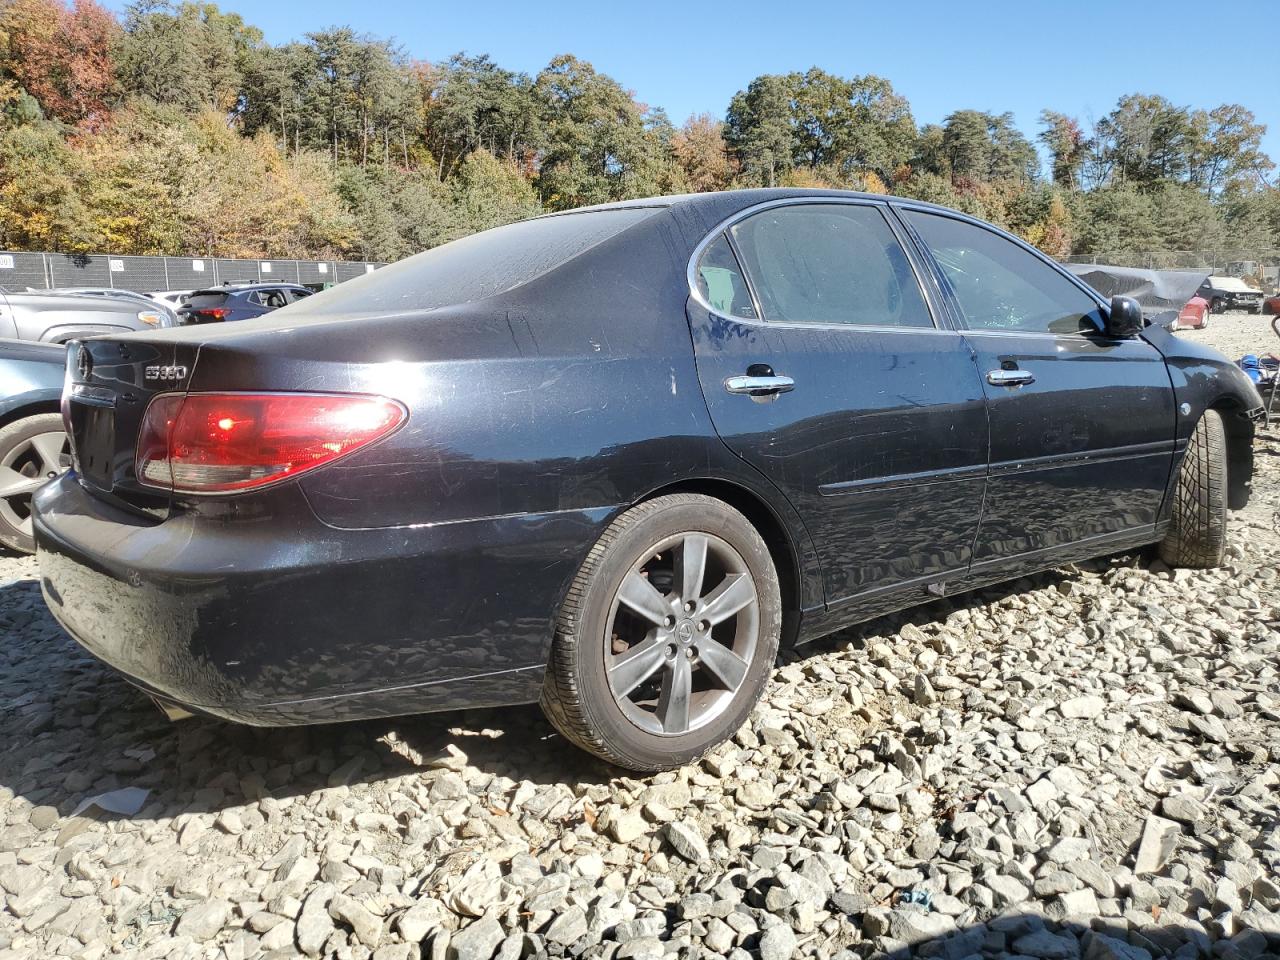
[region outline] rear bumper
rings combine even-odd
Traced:
[[[532,701],[539,694],[558,598],[613,509],[513,516],[411,528],[336,530],[318,521],[295,485],[252,499],[220,501],[209,514],[180,511],[161,523],[122,511],[85,491],[71,473],[43,487],[34,500],[35,529],[43,593],[54,616],[83,647],[147,692],[198,712],[249,724],[273,725],[342,720]]]

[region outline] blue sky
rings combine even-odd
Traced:
[[[1202,108],[1235,101],[1251,109],[1270,128],[1263,147],[1280,163],[1280,74],[1276,67],[1280,30],[1280,3],[1264,0],[1212,4],[1167,0],[1159,5],[1138,2],[1011,0],[962,4],[934,0],[810,2],[619,2],[615,0],[503,3],[469,0],[434,3],[388,0],[355,5],[348,0],[224,0],[220,4],[262,28],[270,42],[282,42],[326,26],[345,25],[380,37],[393,36],[416,59],[440,60],[455,52],[488,53],[503,67],[534,73],[557,53],[572,52],[614,77],[645,103],[665,107],[677,125],[692,113],[722,114],[731,96],[759,73],[802,70],[814,65],[842,75],[880,73],[909,98],[917,123],[938,122],[955,108],[1012,111],[1021,130],[1034,137],[1041,108],[1049,107],[1087,120],[1105,115],[1125,92],[1159,93],[1178,104]]]

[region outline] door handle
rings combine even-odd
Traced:
[[[776,375],[759,376],[747,375],[741,375],[728,377],[724,382],[725,389],[732,394],[739,394],[759,397],[775,395],[792,391],[795,385],[794,381],[791,377]]]
[[[1008,370],[1004,369],[997,369],[988,372],[986,376],[988,383],[995,386],[1011,387],[1029,384],[1034,382],[1035,378],[1031,372],[1019,369]]]

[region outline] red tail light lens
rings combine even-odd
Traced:
[[[334,461],[394,431],[408,417],[402,405],[385,397],[352,395],[226,393],[159,396],[150,403],[141,428],[136,457],[136,473],[141,484],[192,493],[222,493],[248,490],[288,478]]]
[[[226,308],[212,308],[190,309],[189,313],[193,322],[200,322],[221,321],[231,312]]]

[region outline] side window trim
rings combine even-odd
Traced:
[[[1068,280],[1104,311],[1110,306],[1091,288],[1041,251],[1017,237],[991,225],[954,211],[908,203],[893,203],[897,218],[911,235],[929,264],[930,271],[948,303],[948,312],[957,328],[967,335],[1013,337],[1033,337],[1087,339],[1103,334],[1102,329],[1092,333],[1077,332],[1059,333],[1048,331],[1026,331],[998,330],[970,327],[954,290],[928,244],[918,233],[907,217],[901,216],[900,212],[913,212],[950,219],[980,229],[1012,243],[1028,252],[1060,276]]]
[[[720,233],[725,239],[745,284],[751,301],[754,314],[754,319],[763,321],[764,316],[761,306],[761,302],[753,279],[745,268],[744,259],[731,230],[727,227]]]
[[[690,295],[704,309],[710,313],[739,323],[832,330],[889,331],[915,333],[956,333],[959,325],[950,321],[951,313],[944,297],[941,305],[934,298],[934,289],[929,276],[921,270],[924,255],[917,250],[917,241],[907,239],[899,228],[900,218],[890,211],[890,201],[855,197],[800,196],[767,201],[738,211],[716,225],[695,247],[690,257],[686,272]],[[862,325],[808,321],[769,321],[764,319],[754,282],[743,265],[743,258],[730,228],[756,214],[774,207],[830,204],[876,208],[901,248],[915,279],[932,326]],[[756,318],[727,317],[704,300],[698,292],[696,269],[703,252],[722,234],[726,237],[750,293]],[[939,322],[945,316],[949,322]]]

